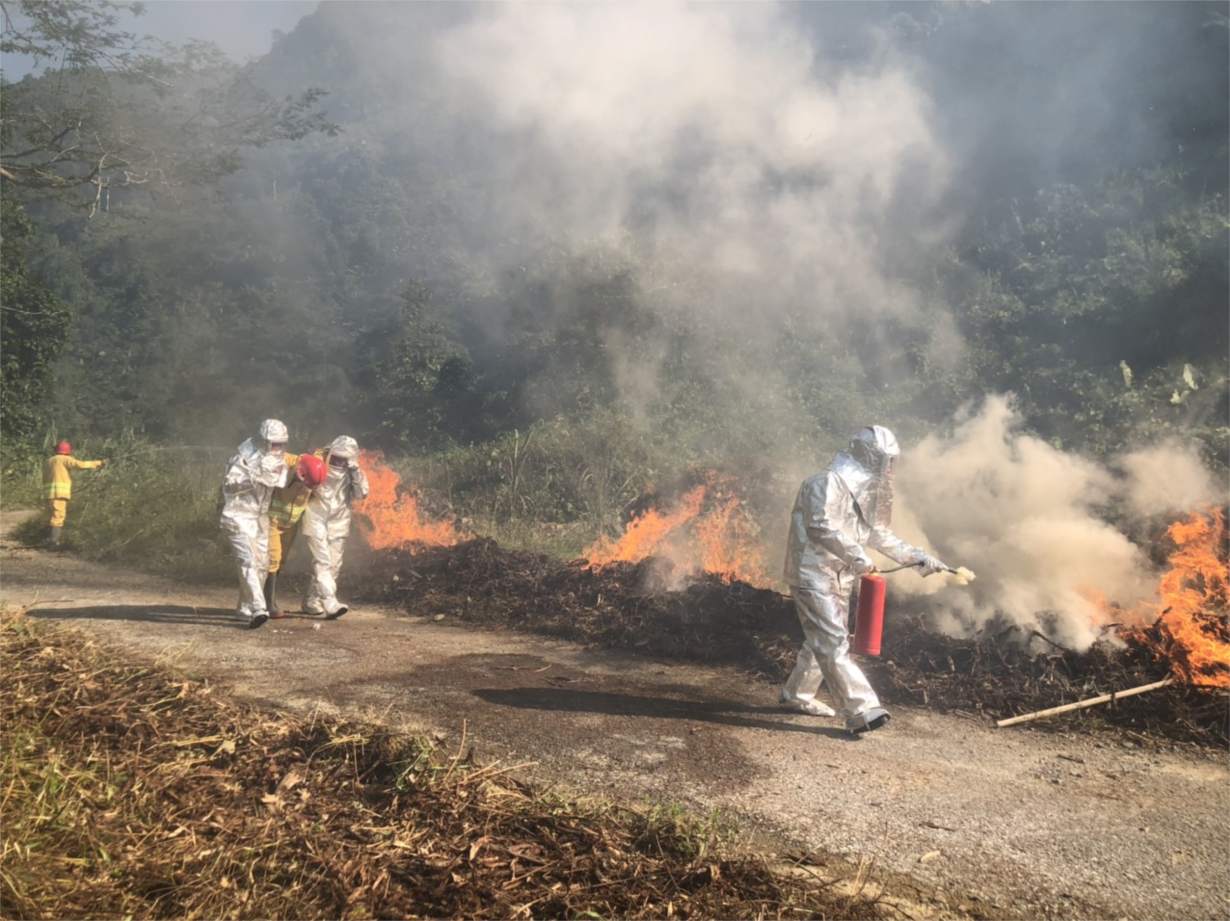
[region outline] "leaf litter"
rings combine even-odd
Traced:
[[[478,765],[464,749],[447,752],[428,739],[318,715],[302,718],[241,704],[160,668],[124,663],[121,651],[102,646],[73,628],[31,622],[21,614],[5,614],[0,630],[5,689],[0,704],[6,742],[0,756],[4,829],[0,878],[0,916],[13,919],[126,917],[145,918],[882,918],[894,915],[875,897],[813,874],[785,873],[735,846],[730,830],[664,808],[633,808],[546,795],[513,776],[516,766]]]
[[[381,553],[351,588],[369,600],[394,604],[409,613],[553,636],[583,644],[645,652],[670,660],[741,667],[772,682],[782,682],[793,666],[803,636],[789,596],[708,573],[681,578],[669,561],[656,557],[593,568],[584,560],[562,561],[543,554],[503,549],[492,539],[479,538],[450,547],[411,547]],[[956,638],[927,630],[923,615],[886,610],[882,655],[859,658],[882,701],[999,720],[1157,681],[1171,673],[1164,651],[1172,645],[1162,621],[1126,638],[1101,640],[1083,652],[1064,648],[1037,631],[1027,632],[1006,622],[987,626],[970,637]],[[1224,688],[1180,684],[1030,725],[1031,729],[1052,732],[1103,730],[1130,734],[1163,745],[1230,746],[1230,696]],[[1226,636],[1225,617],[1216,626]]]

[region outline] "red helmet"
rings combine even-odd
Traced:
[[[56,445],[55,452],[58,455],[66,455],[71,454],[72,448],[70,443],[66,440],[62,440]]]
[[[296,470],[298,477],[310,488],[315,489],[324,483],[327,476],[327,468],[323,461],[313,454],[304,454],[299,460]]]

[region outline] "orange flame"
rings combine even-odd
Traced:
[[[728,582],[738,579],[759,586],[770,585],[761,563],[762,551],[757,541],[758,529],[743,508],[738,496],[728,494],[733,482],[712,472],[706,475],[706,482],[694,487],[683,496],[674,510],[668,512],[651,509],[633,519],[618,539],[602,537],[584,552],[590,568],[599,568],[615,561],[636,562],[661,553],[689,570],[716,573]]]
[[[701,555],[700,567],[705,571],[718,574],[728,582],[737,579],[759,586],[766,586],[770,584],[761,564],[762,551],[757,541],[758,530],[742,509],[739,499],[732,497],[721,506],[697,522],[694,533]]]
[[[1222,510],[1214,508],[1206,513],[1192,512],[1187,520],[1174,523],[1166,532],[1177,548],[1169,557],[1171,568],[1162,578],[1159,586],[1161,623],[1173,640],[1173,650],[1167,650],[1176,679],[1186,683],[1224,688],[1230,686],[1230,631],[1227,626],[1230,615],[1230,580],[1225,549],[1226,525]],[[1132,629],[1129,634],[1139,640],[1146,638],[1142,629]]]
[[[367,477],[370,489],[368,497],[355,505],[360,531],[370,547],[377,550],[412,546],[416,544],[451,546],[459,542],[455,525],[449,521],[426,521],[420,513],[416,496],[411,492],[397,493],[402,481],[399,474],[385,464],[382,452],[365,450],[360,452],[360,462]]]
[[[591,568],[598,567],[617,561],[637,562],[654,554],[674,532],[699,515],[706,488],[702,485],[691,489],[682,499],[678,508],[673,512],[667,514],[651,509],[631,521],[622,536],[616,541],[604,536],[584,552]]]

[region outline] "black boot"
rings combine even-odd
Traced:
[[[266,604],[266,609],[270,618],[283,618],[285,614],[276,603],[275,599],[276,581],[277,575],[274,571],[267,574],[264,584],[264,596]]]
[[[62,527],[58,526],[50,526],[48,529],[48,542],[53,547],[57,547],[61,544],[62,532]]]

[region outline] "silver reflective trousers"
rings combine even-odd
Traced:
[[[337,579],[341,569],[346,542],[350,531],[352,518],[351,505],[353,501],[365,499],[370,486],[362,469],[330,467],[326,482],[315,491],[304,513],[301,530],[313,559],[313,578],[304,599],[304,610],[310,613],[335,614],[342,606],[337,597]]]
[[[257,614],[266,612],[263,590],[263,584],[269,568],[269,522],[267,516],[258,519],[233,517],[222,518],[221,525],[231,545],[237,562],[239,575],[239,601],[236,613],[241,619],[249,620]]]
[[[806,701],[814,699],[822,684],[826,682],[838,714],[848,719],[880,705],[878,698],[862,671],[850,657],[846,599],[831,591],[796,586],[791,588],[796,610],[804,635],[804,642],[798,654],[795,666],[785,686],[784,695],[791,700]],[[837,588],[841,583],[835,579],[831,584]]]
[[[318,613],[335,614],[341,605],[337,597],[337,578],[341,569],[347,536],[328,537],[314,536],[306,540],[313,560],[313,577],[304,599],[303,608],[307,613]]]

